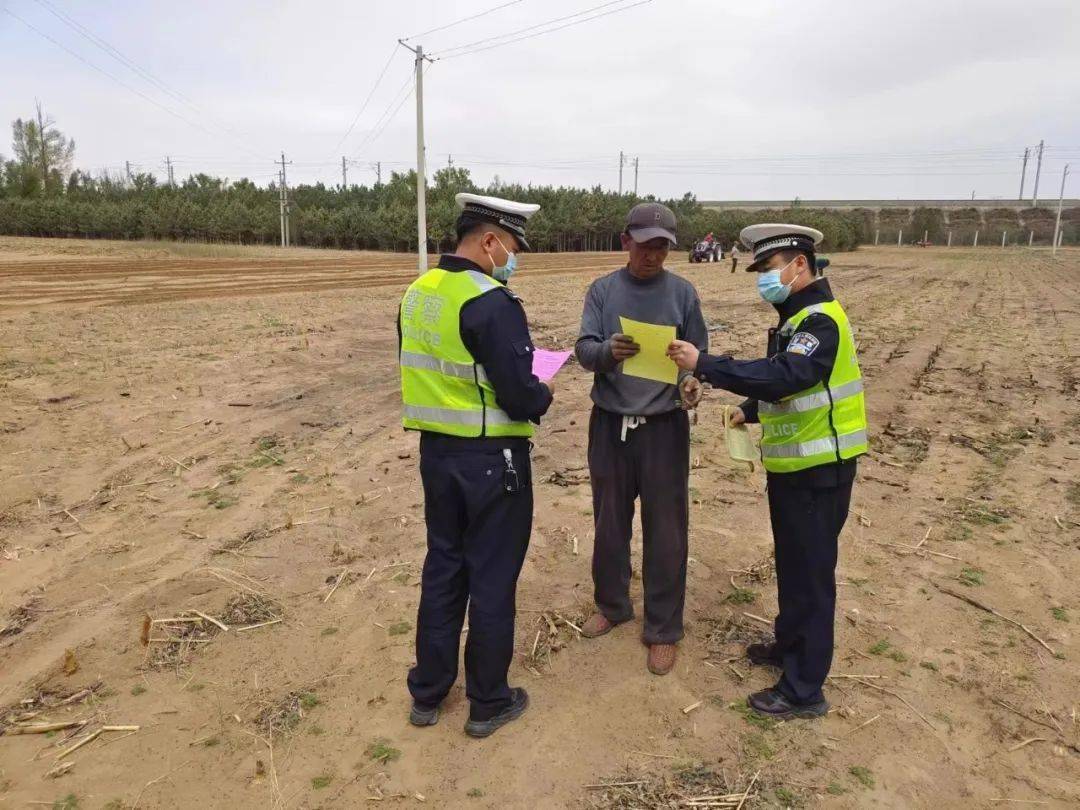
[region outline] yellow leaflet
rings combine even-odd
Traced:
[[[676,327],[646,323],[620,316],[621,329],[623,333],[633,338],[641,347],[641,351],[633,357],[622,362],[623,374],[675,385],[678,379],[678,366],[665,355],[669,344],[676,339]]]

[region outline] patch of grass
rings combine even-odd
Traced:
[[[339,632],[339,628],[332,626],[324,628],[321,632],[320,635],[324,637],[334,635]]]
[[[203,741],[202,745],[207,748],[219,746],[221,741],[218,736],[213,736]]]
[[[883,638],[871,646],[868,650],[869,653],[873,655],[884,655],[891,647],[891,643]]]
[[[985,584],[985,572],[979,569],[971,568],[967,568],[962,569],[957,578],[960,583],[968,587],[980,586]]]
[[[920,661],[920,667],[934,672],[938,672],[939,668],[937,664],[933,662],[929,661]]]
[[[76,810],[79,806],[77,796],[73,793],[69,793],[65,797],[55,800],[52,805],[53,810]]]
[[[141,684],[137,684],[132,687],[130,694],[133,696],[138,696],[143,694],[148,690],[145,686]]]
[[[898,650],[894,650],[888,655],[891,659],[899,663],[903,663],[907,661],[907,656],[903,652]]]
[[[333,776],[324,774],[315,777],[311,779],[312,789],[319,790],[329,787],[333,780]]]
[[[733,702],[729,704],[728,708],[739,714],[747,724],[765,731],[770,730],[776,726],[778,721],[772,718],[761,715],[754,711],[744,699],[743,701]]]
[[[768,741],[762,733],[758,732],[751,732],[743,737],[743,747],[749,757],[756,759],[769,759],[773,757],[775,753]]]
[[[325,734],[325,729],[318,725],[313,725],[308,731],[309,734],[313,736],[320,736]]]
[[[776,799],[786,806],[791,806],[795,804],[797,800],[797,798],[794,792],[784,787],[777,787],[774,792]]]
[[[306,710],[312,709],[321,704],[321,700],[315,693],[309,692],[304,692],[299,697],[299,703],[301,707]]]
[[[471,788],[465,795],[471,798],[480,798],[484,796],[484,792],[478,788]]]
[[[195,498],[202,497],[206,499],[207,505],[212,506],[217,509],[225,509],[238,503],[238,497],[224,493],[219,490],[204,489],[193,492],[190,497]]]
[[[298,473],[293,475],[290,479],[291,482],[295,484],[305,484],[310,482],[310,478],[306,474],[302,473]]]
[[[388,634],[392,636],[407,634],[411,629],[411,624],[407,621],[401,621],[390,625],[388,628]]]
[[[963,520],[974,525],[999,525],[1005,522],[1009,516],[1008,510],[998,509],[991,510],[983,508],[975,504],[965,503],[956,514]]]
[[[402,585],[408,584],[410,576],[409,571],[400,571],[392,577],[392,581]]]
[[[221,464],[217,469],[217,473],[223,476],[226,483],[234,485],[241,481],[245,473],[245,469],[237,463]]]
[[[725,597],[725,601],[735,604],[751,604],[757,599],[758,593],[750,589],[737,587]]]
[[[847,789],[837,782],[833,781],[826,788],[826,792],[831,795],[838,796],[846,793]]]
[[[383,764],[399,759],[401,755],[401,751],[390,746],[389,741],[385,739],[378,739],[368,746],[365,752],[368,757]]]
[[[274,449],[282,446],[282,440],[278,436],[270,434],[257,438],[255,442],[257,449],[261,451],[268,452]]]
[[[853,766],[849,769],[849,773],[853,776],[865,787],[869,789],[875,787],[875,780],[871,771],[867,768],[863,766]]]
[[[1054,618],[1059,621],[1066,622],[1070,621],[1067,613],[1065,609],[1061,607],[1051,607],[1051,612]]]
[[[946,532],[945,537],[946,540],[957,542],[967,541],[971,538],[973,533],[971,528],[966,525],[957,523],[950,525]]]

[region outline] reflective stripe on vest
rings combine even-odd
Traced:
[[[403,406],[403,416],[408,419],[413,419],[425,422],[433,422],[474,426],[481,426],[485,424],[485,412],[480,410],[473,411],[407,405]],[[486,424],[510,425],[515,423],[504,411],[496,409],[487,409],[486,414]]]
[[[827,437],[796,444],[762,445],[762,455],[766,458],[803,458],[826,453],[834,454],[840,450],[850,449],[867,443],[867,430],[859,430],[852,433],[834,437]]]
[[[488,382],[487,375],[482,365],[455,363],[432,356],[419,353],[402,351],[400,355],[400,366],[436,371],[445,375],[482,382]]]
[[[826,304],[821,303],[808,306],[787,320],[780,330],[780,335],[785,336],[793,334],[798,324],[807,317],[814,314],[819,314],[826,311]]]
[[[777,403],[771,403],[763,401],[759,403],[759,412],[771,414],[782,414],[807,411],[833,404],[863,392],[863,383],[861,378],[832,389],[799,396]]]

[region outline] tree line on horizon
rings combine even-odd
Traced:
[[[172,186],[147,172],[118,177],[106,173],[96,177],[74,167],[75,142],[60,132],[39,106],[33,119],[13,121],[13,160],[0,160],[0,234],[46,237],[196,241],[254,245],[279,243],[279,189],[276,183],[260,186],[246,178],[233,181],[198,172]],[[540,203],[542,210],[529,221],[530,242],[536,251],[618,250],[626,214],[635,203],[656,198],[583,188],[506,184],[497,178],[485,188],[476,185],[465,167],[446,167],[433,173],[427,195],[428,249],[435,252],[451,249],[455,241],[454,224],[458,215],[453,196],[463,190]],[[393,173],[388,182],[348,187],[302,184],[289,188],[291,245],[327,248],[416,251],[415,171]],[[773,212],[707,208],[688,192],[681,199],[659,200],[672,207],[679,221],[680,249],[711,232],[729,249],[744,226],[763,221],[786,221],[816,227],[826,235],[823,251],[847,251],[872,240],[881,223],[865,209],[847,212],[807,208],[795,201],[791,207]],[[913,227],[912,231],[938,230],[939,217],[925,217],[920,210],[902,212],[916,226],[925,219],[933,228]],[[881,212],[880,216],[898,217],[899,212]]]

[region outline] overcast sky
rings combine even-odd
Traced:
[[[395,41],[504,4],[493,13],[414,39],[429,53],[447,52],[426,72],[424,94],[429,174],[452,159],[484,184],[496,175],[509,181],[617,188],[619,151],[640,159],[639,192],[671,197],[691,190],[701,199],[923,198],[1016,197],[1024,147],[1047,141],[1039,197],[1057,197],[1063,164],[1071,159],[1076,170],[1067,196],[1080,194],[1080,2],[1076,0],[872,0],[517,0],[225,0],[0,0],[13,15],[0,12],[0,123],[32,115],[35,97],[77,144],[76,165],[89,170],[123,170],[124,160],[163,176],[165,155],[174,156],[179,177],[198,170],[267,183],[282,149],[291,161],[290,181],[341,182],[341,155],[350,157],[350,182],[372,182],[371,162],[382,161],[384,173],[415,166],[415,101],[407,93],[413,57]],[[351,132],[346,133],[386,65],[386,74]],[[493,38],[524,29],[520,41],[484,50],[507,40]],[[143,74],[109,54],[111,45]],[[626,167],[624,185],[633,188],[633,166]],[[1027,192],[1033,186],[1034,158],[1028,168]],[[87,33],[67,25],[50,7]],[[0,154],[12,153],[4,136]]]

